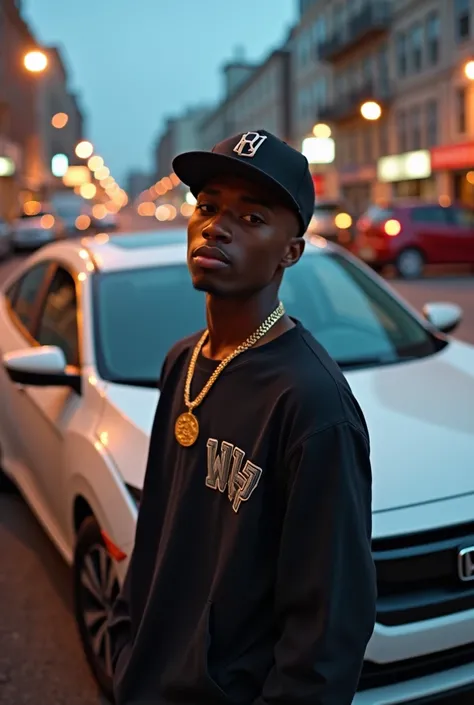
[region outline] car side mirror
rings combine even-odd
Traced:
[[[428,303],[423,307],[423,315],[430,323],[443,333],[450,333],[458,327],[462,320],[463,316],[463,311],[461,307],[456,304],[445,302],[434,302]]]
[[[75,368],[69,370],[63,350],[56,346],[40,346],[36,347],[17,350],[3,355],[3,364],[11,380],[18,384],[26,386],[40,386],[69,387],[79,394],[81,393],[81,376]]]

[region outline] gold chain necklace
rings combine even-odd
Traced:
[[[175,424],[175,438],[184,447],[192,446],[197,440],[199,433],[199,423],[193,411],[203,400],[223,370],[234,358],[254,345],[270,330],[285,313],[282,301],[278,306],[253,334],[252,334],[228,356],[222,360],[194,401],[190,401],[190,390],[196,363],[199,354],[208,336],[208,329],[204,332],[194,349],[188,369],[184,393],[184,403],[188,410],[178,417]]]

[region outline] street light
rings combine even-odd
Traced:
[[[93,154],[94,149],[92,144],[88,141],[80,141],[76,147],[75,151],[76,155],[80,158],[87,159]]]
[[[330,127],[326,124],[322,123],[319,123],[314,125],[312,132],[313,132],[314,137],[323,139],[327,139],[331,137],[332,132]]]
[[[48,60],[46,54],[43,52],[38,50],[27,52],[24,58],[24,65],[27,70],[34,73],[39,73],[45,70],[48,64]]]
[[[382,111],[380,106],[377,102],[373,101],[368,101],[362,104],[360,111],[362,116],[366,119],[373,121],[379,119],[381,115]]]
[[[469,60],[466,64],[464,69],[466,77],[470,80],[474,80],[474,60]]]

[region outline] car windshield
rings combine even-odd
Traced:
[[[306,254],[297,266],[287,270],[280,293],[289,314],[302,322],[344,369],[382,365],[432,354],[444,345],[403,308],[396,299],[358,266],[343,256],[332,254]],[[150,268],[104,273],[95,276],[95,329],[96,355],[99,372],[104,379],[129,384],[156,384],[165,357],[169,349],[176,341],[205,327],[205,301],[203,293],[193,290],[185,263]]]

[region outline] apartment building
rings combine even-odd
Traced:
[[[287,49],[284,47],[273,52],[258,66],[242,62],[228,64],[223,70],[225,87],[224,96],[214,110],[209,113],[201,123],[201,138],[202,148],[207,149],[230,135],[250,130],[265,129],[288,141],[291,135],[290,77],[289,68],[290,55]]]
[[[470,81],[466,73],[466,64],[474,58],[474,0],[398,0],[394,5],[391,45],[392,51],[392,74],[396,83],[396,94],[391,116],[393,157],[379,165],[379,178],[391,180],[392,195],[437,198],[446,203],[454,199],[474,204],[474,72]],[[420,172],[406,167],[411,162],[418,165]],[[397,173],[397,180],[393,181],[393,173]]]
[[[292,79],[294,115],[294,145],[298,146],[317,121],[327,124],[336,142],[335,168],[326,168],[326,177],[331,173],[337,176],[337,188],[326,188],[326,193],[337,193],[355,213],[361,212],[370,201],[383,201],[396,197],[440,198],[445,202],[456,197],[474,205],[474,83],[466,74],[466,63],[474,58],[474,0],[301,0],[299,25],[295,29],[292,44]],[[380,112],[378,119],[370,120],[363,117],[361,108],[368,101],[375,102]]]
[[[319,58],[320,48],[326,40],[331,29],[331,15],[328,11],[328,3],[321,0],[299,0],[299,19],[290,36],[288,46],[290,53],[291,100],[292,125],[291,144],[296,149],[303,150],[304,139],[313,138],[313,127],[321,121],[321,116],[327,108],[330,98],[330,89],[332,78],[332,66]],[[336,170],[333,161],[322,165],[316,154],[313,159],[309,159],[317,194],[321,199],[336,198],[338,187]],[[332,139],[335,133],[331,124]]]
[[[154,156],[155,168],[155,176],[158,180],[168,176],[172,170],[172,160],[179,153],[201,148],[201,140],[200,125],[208,111],[207,107],[199,106],[187,109],[183,114],[169,118],[166,122],[164,129],[158,137],[155,144]]]

